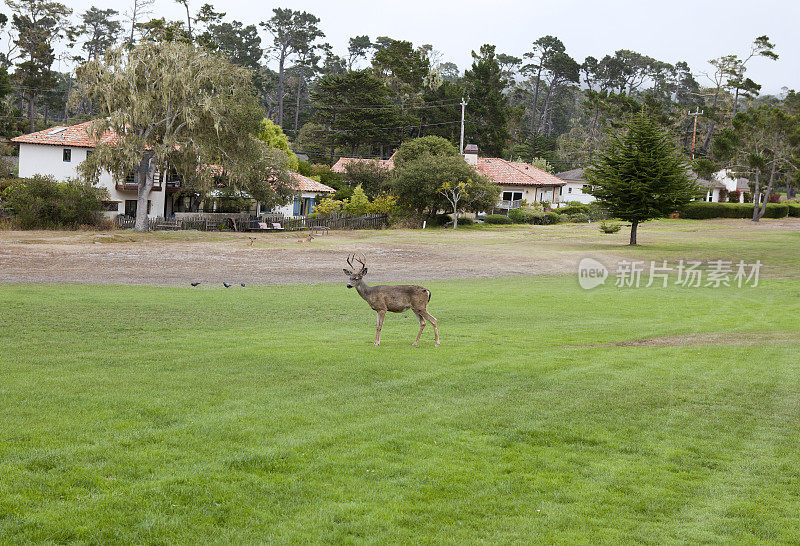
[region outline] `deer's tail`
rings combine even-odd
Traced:
[[[424,290],[427,292],[428,298],[428,302],[430,302],[431,296],[432,294],[430,290],[426,289]]]

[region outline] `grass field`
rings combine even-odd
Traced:
[[[573,276],[540,277],[426,282],[433,294],[429,309],[439,320],[443,346],[435,350],[428,328],[418,349],[410,346],[418,326],[413,315],[387,315],[381,347],[373,347],[374,314],[355,292],[336,285],[196,289],[97,285],[0,285],[0,542],[173,543],[234,542],[799,542],[800,538],[800,279],[764,279],[758,288],[579,289]]]

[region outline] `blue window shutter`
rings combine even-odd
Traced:
[[[299,198],[294,200],[293,214],[294,216],[298,216],[300,212],[300,209],[301,203]]]

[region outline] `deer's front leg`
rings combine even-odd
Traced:
[[[383,323],[386,311],[384,310],[378,310],[377,313],[377,329],[376,333],[375,346],[380,345],[380,336]]]

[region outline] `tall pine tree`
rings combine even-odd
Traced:
[[[636,245],[638,224],[647,220],[667,216],[699,195],[697,184],[688,176],[689,168],[668,134],[646,112],[640,112],[627,125],[627,133],[613,135],[609,144],[600,154],[597,163],[586,170],[585,177],[594,186],[590,192],[614,216],[631,223],[630,245]]]
[[[480,150],[487,155],[499,157],[509,137],[507,127],[508,100],[504,92],[507,83],[502,76],[502,71],[495,54],[495,46],[486,44],[480,48],[480,54],[472,53],[474,59],[471,70],[466,71],[464,79],[469,96],[468,119],[466,126],[468,133],[466,142],[477,144]]]

